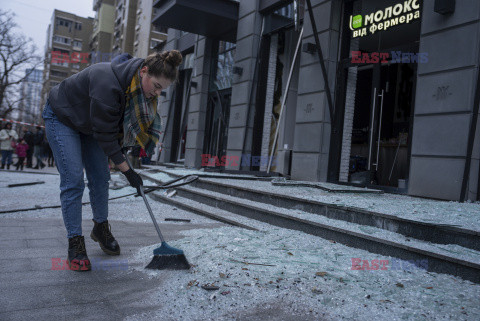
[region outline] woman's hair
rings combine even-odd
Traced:
[[[172,81],[176,81],[178,74],[178,67],[182,62],[183,59],[181,53],[177,50],[171,50],[167,51],[159,52],[149,55],[145,60],[142,67],[147,65],[148,69],[148,74],[155,77],[159,77],[162,76]]]

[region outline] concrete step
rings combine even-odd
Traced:
[[[303,211],[297,208],[290,209],[213,191],[197,187],[199,183],[194,186],[184,186],[177,189],[176,202],[199,212],[204,205],[209,206],[206,210],[210,216],[214,215],[218,217],[226,215],[226,219],[232,213],[273,225],[284,228],[298,230],[349,246],[366,250],[378,254],[396,257],[405,260],[428,261],[427,270],[432,272],[452,274],[475,282],[480,283],[480,251],[469,249],[456,245],[441,245],[413,238],[407,238],[403,235],[383,229],[330,218],[323,216]],[[223,213],[218,213],[219,208]],[[240,221],[237,216],[236,221]],[[168,199],[172,202],[173,198]]]
[[[254,226],[253,221],[246,223],[244,222],[246,221],[242,216],[234,214],[233,213],[216,208],[210,206],[202,203],[199,203],[190,199],[179,196],[172,197],[168,197],[160,192],[153,192],[149,194],[149,195],[153,200],[163,202],[194,213],[203,216],[216,220],[220,222],[247,229],[252,230],[258,230]]]
[[[246,183],[241,181],[237,184],[225,183],[218,180],[202,177],[192,185],[201,189],[272,205],[292,210],[300,210],[334,219],[362,225],[375,227],[401,234],[408,237],[440,244],[455,244],[478,251],[480,251],[480,232],[455,226],[438,224],[425,222],[402,218],[392,215],[351,207],[325,203],[284,194],[275,193],[268,190],[268,186],[263,190],[256,189],[248,187],[248,182]],[[150,172],[163,172],[172,177],[180,177],[167,171],[157,170],[153,170]]]

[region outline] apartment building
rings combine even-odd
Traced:
[[[143,58],[156,51],[161,51],[166,43],[167,35],[167,29],[158,24],[154,25],[152,23],[153,18],[157,13],[158,8],[153,8],[153,0],[138,0],[138,5],[135,30],[134,47],[133,54],[134,56]]]
[[[42,107],[45,102],[51,88],[58,84],[64,79],[86,68],[90,63],[89,59],[90,51],[90,40],[93,29],[93,23],[94,19],[90,17],[86,18],[77,16],[73,14],[55,9],[52,15],[51,22],[47,29],[47,39],[45,49],[45,56],[43,77],[42,100]]]
[[[104,61],[109,61],[111,57],[114,30],[115,16],[115,0],[93,0],[93,10],[95,11],[95,15],[93,23],[93,30],[90,42],[90,46],[92,54],[91,57],[91,64]]]
[[[134,51],[133,48],[135,33],[135,29],[137,18],[137,0],[115,0],[115,11],[114,30],[112,42],[112,52],[113,56],[123,53],[128,53],[133,55]]]
[[[25,78],[21,84],[21,94],[23,99],[19,104],[19,108],[17,120],[22,122],[31,123],[38,123],[40,120],[42,81],[43,71],[36,69],[27,69]]]

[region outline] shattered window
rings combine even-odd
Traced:
[[[233,70],[234,60],[236,49],[236,44],[224,41],[219,41],[218,46],[218,53],[215,66],[216,69],[214,73],[213,83],[211,87],[211,91],[222,90],[220,89],[230,88],[232,85]]]

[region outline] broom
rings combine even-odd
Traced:
[[[153,214],[152,210],[147,200],[145,195],[143,186],[140,186],[139,190],[147,208],[161,242],[161,246],[153,250],[154,255],[151,262],[145,267],[151,269],[166,269],[175,270],[190,269],[190,265],[185,256],[183,250],[177,249],[170,246],[166,243],[155,218]],[[125,152],[124,154],[127,162],[131,169],[133,168],[129,159]]]

